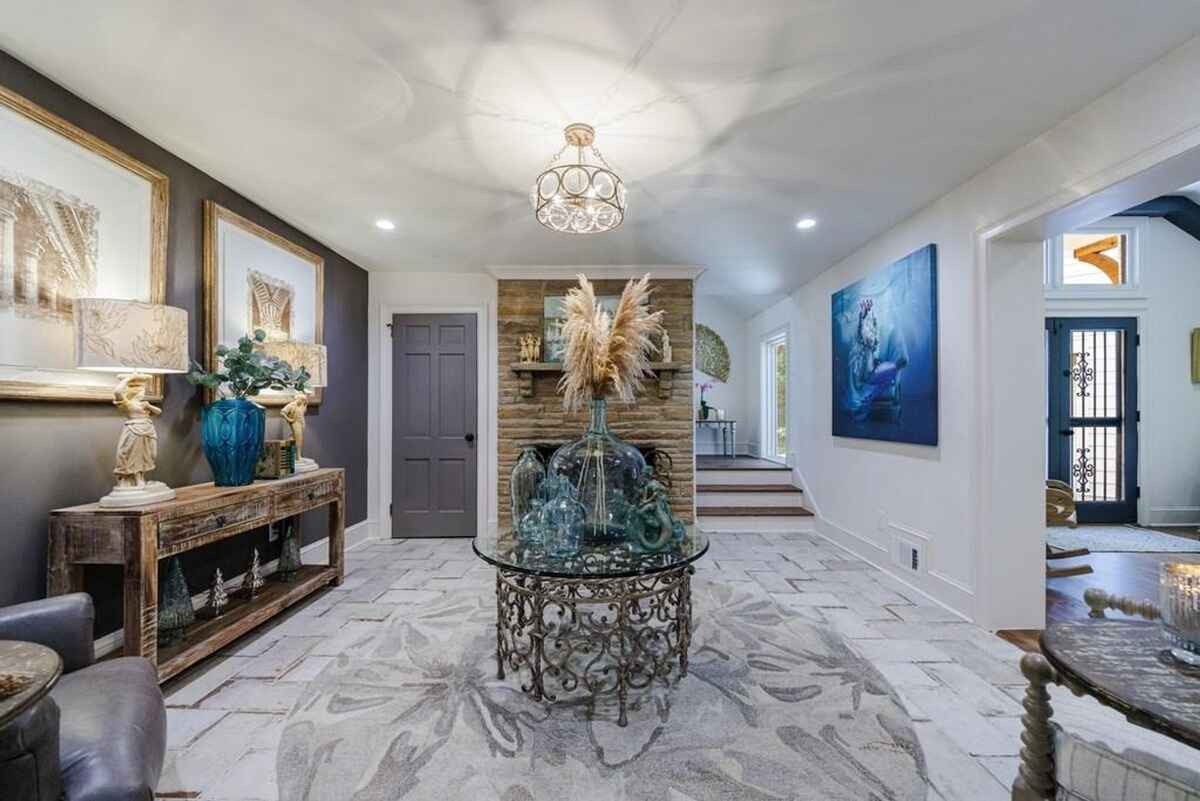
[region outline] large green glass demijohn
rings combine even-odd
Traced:
[[[584,544],[595,545],[624,539],[629,511],[639,499],[641,477],[648,467],[640,451],[612,434],[607,426],[607,401],[603,398],[594,398],[591,403],[591,413],[588,428],[581,438],[558,448],[551,460],[549,473],[565,478],[574,488],[586,514],[584,532]]]

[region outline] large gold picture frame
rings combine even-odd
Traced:
[[[204,312],[205,316],[204,355],[206,370],[213,371],[217,366],[216,348],[220,342],[223,288],[222,281],[223,270],[219,233],[221,223],[232,225],[269,246],[277,247],[312,267],[315,287],[313,314],[314,343],[323,345],[324,259],[310,251],[210,200],[204,201]],[[291,398],[291,394],[277,394],[268,392],[255,397],[256,402],[268,407],[283,407]],[[319,405],[323,400],[324,388],[319,387],[311,390],[309,406]],[[205,390],[205,402],[210,403],[215,399],[212,390]],[[239,333],[253,333],[249,330]],[[232,341],[224,344],[234,345]],[[263,280],[269,282],[269,276]]]
[[[150,214],[147,232],[149,264],[139,266],[148,271],[149,297],[128,298],[162,304],[166,298],[166,256],[167,252],[169,180],[166,175],[146,165],[90,133],[61,118],[11,90],[0,85],[0,108],[13,112],[36,124],[49,136],[57,136],[99,157],[145,181]],[[0,399],[63,401],[113,401],[112,388],[106,386],[54,383],[48,380],[0,380]],[[147,395],[150,400],[162,400],[164,384],[162,375],[156,375],[148,382]],[[140,265],[129,265],[132,270]],[[0,328],[0,337],[6,333]]]

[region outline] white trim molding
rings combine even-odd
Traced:
[[[914,581],[914,576],[899,573],[891,562],[892,550],[823,518],[817,517],[815,532],[842,550],[869,564],[928,600],[967,622],[975,622],[960,610],[972,607],[974,594],[958,582],[948,579],[929,569],[923,574],[944,585],[946,593],[952,596],[957,608],[940,599]],[[872,553],[866,555],[853,544],[866,545]]]
[[[1035,626],[1037,620],[1011,620],[1004,598],[1015,577],[990,569],[1004,549],[1011,549],[1011,532],[1004,519],[1004,509],[1014,504],[1013,497],[999,498],[1009,490],[995,476],[1003,474],[992,424],[995,391],[1008,379],[991,370],[994,308],[989,285],[992,263],[990,244],[1008,238],[1020,241],[1050,238],[1059,232],[1105,218],[1144,200],[1178,189],[1180,177],[1200,172],[1200,125],[1189,125],[1101,168],[1062,185],[1033,202],[993,218],[993,222],[978,226],[973,235],[975,394],[972,426],[978,433],[975,456],[975,473],[969,498],[976,536],[968,540],[976,595],[972,606],[976,622],[987,629]],[[1016,583],[1044,585],[1044,562],[1030,563]],[[1015,498],[1015,503],[1029,505],[1029,514],[1039,513],[1045,497]],[[1026,147],[1041,146],[1052,132],[1060,130],[1086,112],[1080,112]]]
[[[391,537],[392,523],[390,512],[392,501],[392,404],[393,396],[391,320],[395,314],[474,314],[477,319],[477,441],[479,445],[477,464],[477,532],[483,534],[494,529],[498,516],[494,495],[498,446],[497,430],[498,408],[498,390],[495,312],[491,302],[469,305],[414,304],[410,305],[381,305],[379,313],[379,407],[377,452],[378,456],[378,507],[379,537],[386,539]]]
[[[484,270],[499,280],[574,280],[580,273],[594,280],[640,278],[648,273],[655,279],[697,279],[706,271],[703,267],[691,265],[588,265],[570,266],[548,265],[486,265]]]
[[[368,519],[345,528],[344,549],[348,552],[371,540],[378,539],[376,521]],[[98,659],[121,650],[124,642],[124,632],[122,628],[94,640],[95,657]],[[328,537],[324,537],[301,548],[302,561],[306,564],[320,564],[328,562]],[[193,609],[200,610],[207,603],[208,590],[192,595]],[[225,580],[225,587],[231,592],[240,587],[245,575],[244,573]],[[262,565],[263,575],[268,576],[276,571],[278,560],[273,560]]]

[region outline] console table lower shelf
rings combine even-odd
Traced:
[[[83,590],[84,570],[93,565],[120,565],[123,576],[124,654],[143,656],[156,665],[160,683],[213,653],[323,587],[341,585],[344,574],[344,470],[326,468],[275,481],[257,481],[245,487],[216,487],[212,483],[179,488],[175,500],[146,506],[109,509],[91,504],[52,511],[50,521],[48,595],[59,595]],[[187,628],[181,641],[160,646],[158,642],[158,564],[163,559],[245,533],[323,506],[329,508],[328,565],[304,565],[289,582],[270,580],[251,598],[233,592],[222,615],[215,618],[200,618]]]
[[[228,606],[220,617],[204,619],[189,627],[180,642],[158,648],[158,669],[161,681],[171,677],[230,643],[321,588],[337,583],[337,572],[334,568],[322,565],[305,565],[300,568],[292,582],[269,581],[261,588],[253,599],[247,599],[239,593],[230,595]]]

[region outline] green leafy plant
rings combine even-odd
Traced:
[[[257,329],[252,336],[245,335],[240,338],[236,347],[218,346],[216,350],[219,367],[211,373],[195,362],[186,377],[190,383],[210,389],[221,396],[243,399],[257,395],[264,389],[282,390],[291,389],[305,391],[311,376],[305,367],[295,368],[285,361],[264,353],[255,346],[266,340],[265,330]]]

